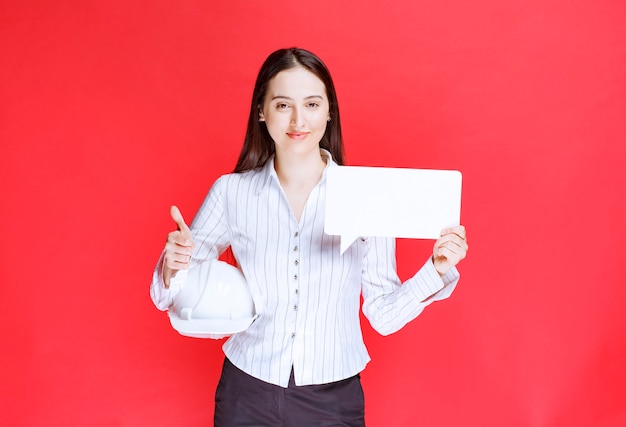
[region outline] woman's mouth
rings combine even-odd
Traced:
[[[294,140],[300,140],[305,139],[308,135],[310,133],[306,132],[288,132],[287,135],[290,138]]]

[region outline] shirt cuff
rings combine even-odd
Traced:
[[[174,276],[170,278],[170,287],[166,289],[163,277],[164,259],[164,254],[163,252],[157,264],[153,275],[153,279],[150,290],[152,299],[157,308],[161,310],[167,310],[172,303],[177,294],[181,291],[187,279],[188,271],[186,270],[178,270]]]
[[[431,256],[422,267],[410,281],[409,285],[413,293],[419,301],[424,302],[428,300],[440,300],[449,297],[455,287],[460,277],[459,273],[456,267],[452,267],[444,276],[440,276],[435,267]]]

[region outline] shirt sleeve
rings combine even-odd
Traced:
[[[200,263],[207,260],[216,258],[227,249],[230,244],[229,235],[225,218],[226,218],[224,206],[222,199],[222,188],[224,184],[224,177],[220,177],[212,187],[191,224],[190,228],[194,245],[190,269],[194,268]],[[165,288],[163,276],[164,251],[160,257],[154,270],[150,290],[150,295],[153,302],[159,310],[165,310],[170,307],[174,299],[183,287],[188,274],[188,270],[179,270],[170,280],[170,288]]]
[[[382,335],[388,335],[397,331],[420,314],[430,303],[449,297],[456,286],[460,276],[458,271],[454,266],[442,278],[435,269],[431,256],[414,276],[402,283],[397,275],[395,251],[395,238],[370,237],[365,239],[366,251],[364,259],[363,275],[362,279],[363,311],[373,328]]]

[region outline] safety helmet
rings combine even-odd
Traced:
[[[201,263],[193,268],[189,269],[186,280],[181,290],[175,297],[172,305],[169,309],[169,316],[172,327],[182,335],[199,338],[212,338],[216,335],[227,335],[243,331],[256,319],[253,299],[244,276],[239,269],[225,262],[216,259],[212,259]]]

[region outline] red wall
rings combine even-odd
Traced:
[[[176,202],[190,220],[215,177],[232,169],[241,144],[255,75],[264,57],[276,48],[297,45],[318,53],[333,71],[341,103],[349,164],[459,169],[464,173],[463,222],[468,228],[470,247],[458,289],[450,299],[429,308],[419,319],[395,335],[380,338],[365,324],[366,341],[373,360],[363,374],[369,426],[626,426],[626,326],[625,223],[626,145],[626,3],[620,0],[440,1],[299,2],[123,1],[67,1],[4,0],[0,6],[0,163],[2,237],[0,276],[2,350],[0,354],[1,424],[13,426],[211,426],[213,395],[221,365],[221,342],[188,339],[177,335],[148,299],[151,272],[171,227],[167,207]],[[402,240],[399,244],[400,273],[406,278],[428,257],[432,242]]]

